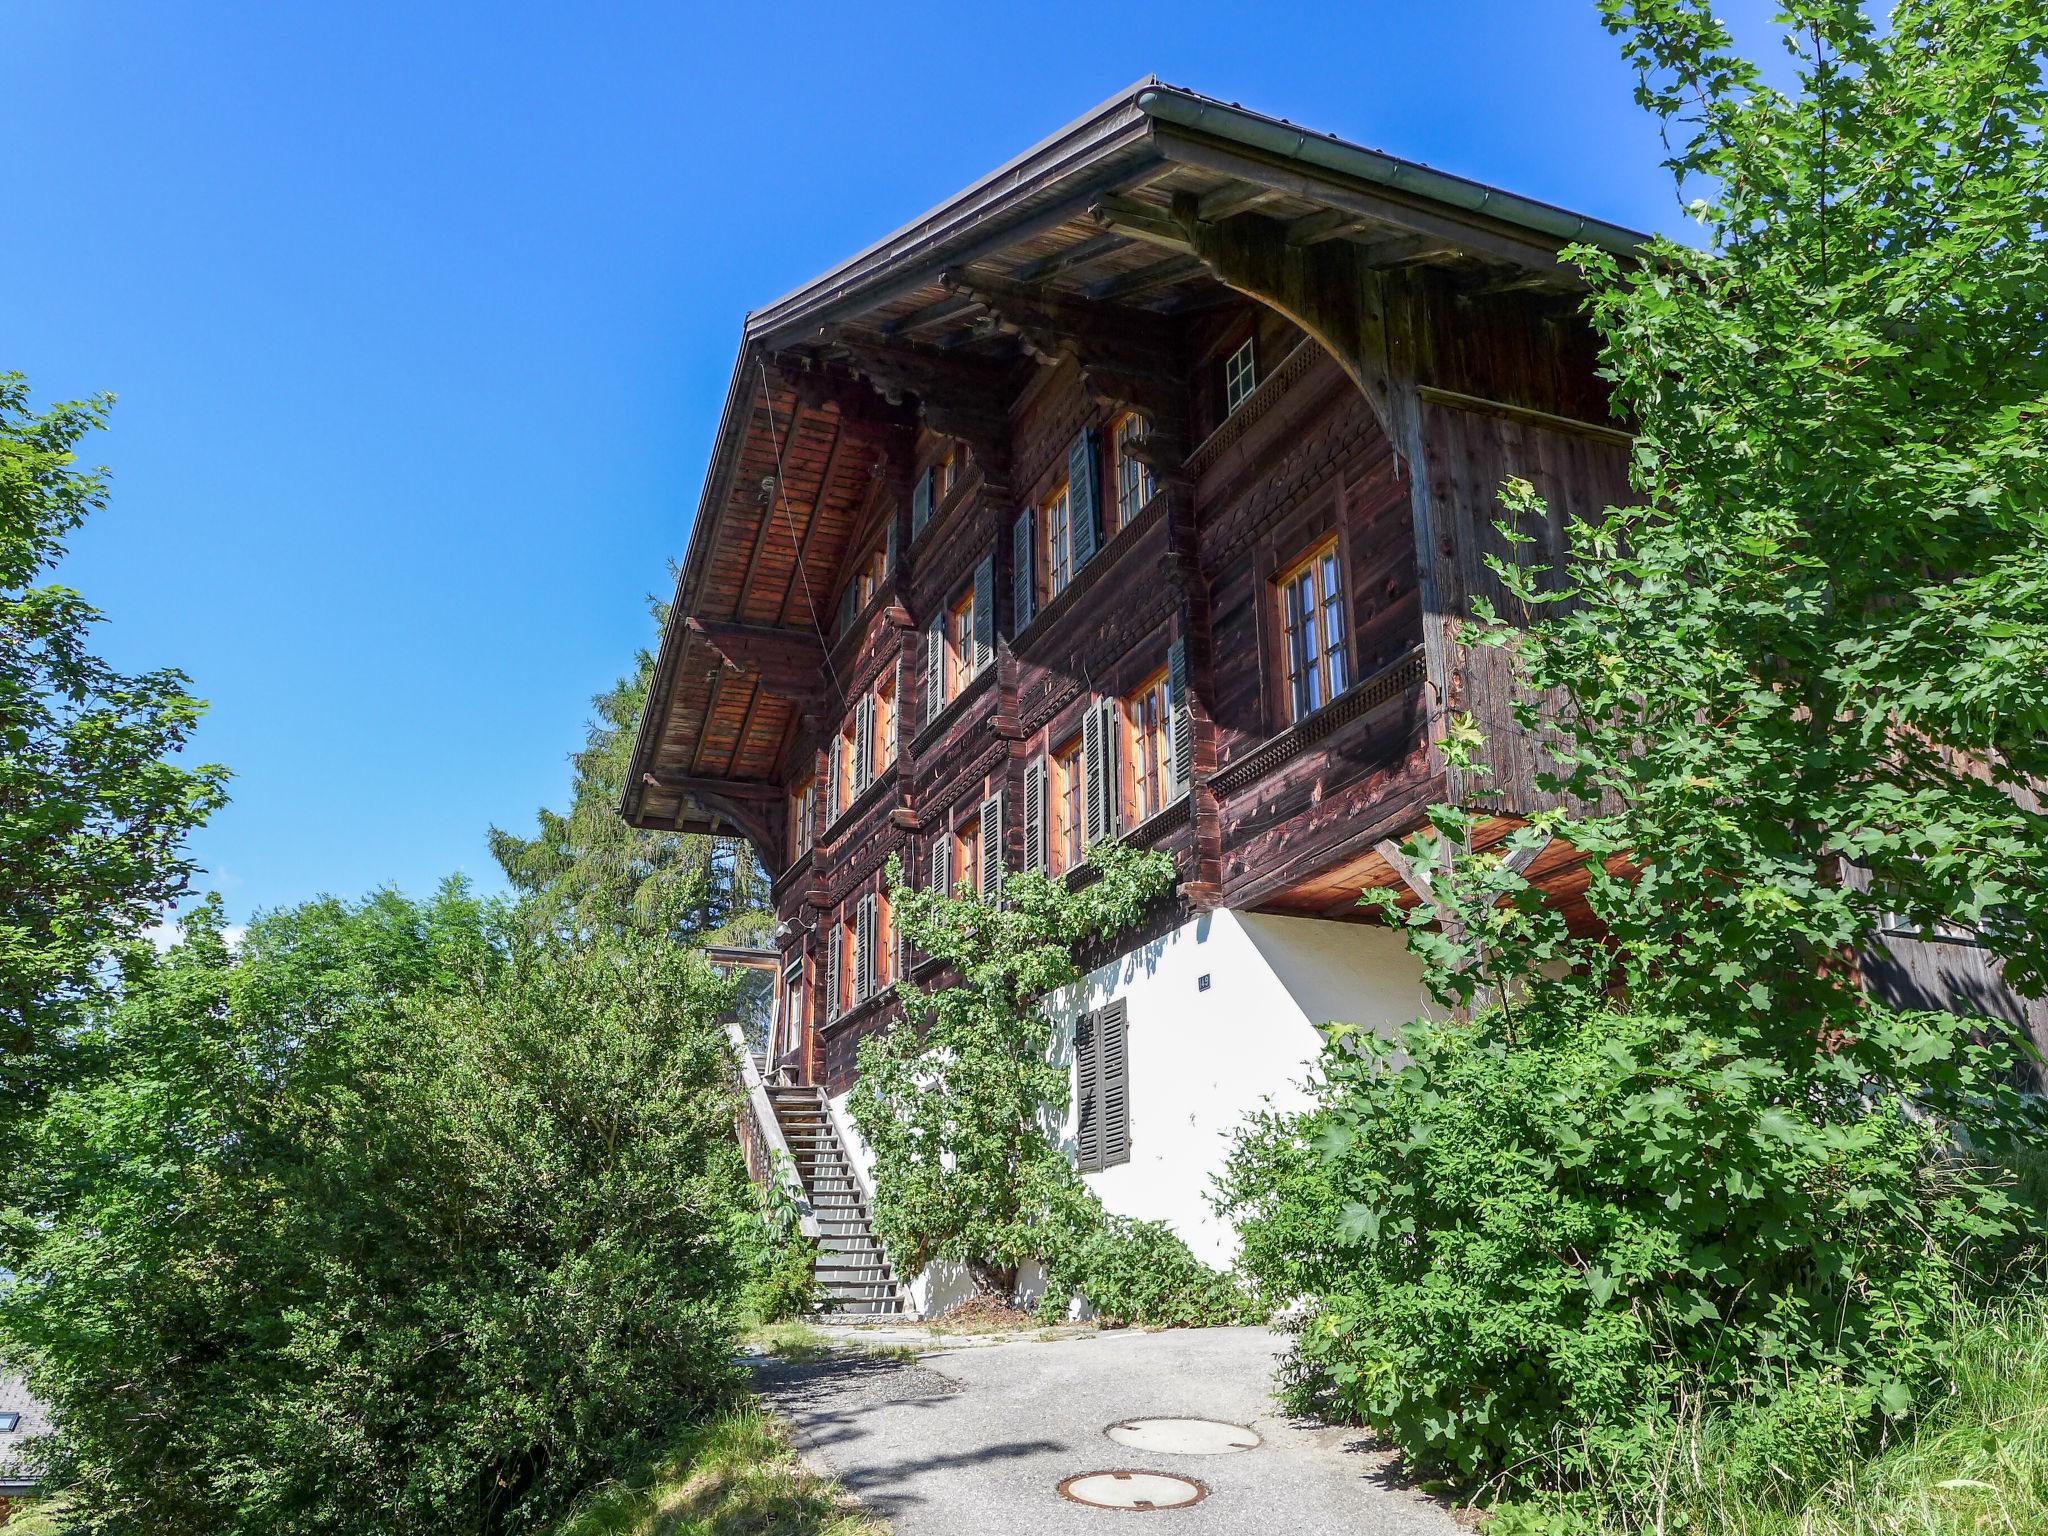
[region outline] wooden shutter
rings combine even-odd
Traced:
[[[866,789],[871,780],[874,755],[874,696],[866,693],[857,703],[855,713],[853,750],[854,754],[852,790],[856,797]]]
[[[836,818],[840,809],[841,747],[842,738],[835,734],[829,740],[827,754],[828,758],[827,777],[827,800],[822,819],[823,826],[829,827]]]
[[[983,901],[993,901],[998,896],[1005,865],[1002,808],[1002,794],[999,790],[981,803],[979,817],[979,895]]]
[[[1092,428],[1084,428],[1070,449],[1068,461],[1069,510],[1072,546],[1071,568],[1076,572],[1095,554],[1100,542],[1100,487],[1096,435]]]
[[[876,922],[875,898],[872,893],[859,900],[856,911],[854,995],[856,1003],[866,1001],[873,993],[874,971],[874,949]]]
[[[992,554],[983,559],[976,568],[974,580],[973,644],[974,648],[971,671],[976,674],[993,660],[995,635],[993,602],[994,582],[994,563]]]
[[[1028,507],[1019,513],[1013,523],[1012,555],[1013,599],[1013,634],[1023,630],[1031,621],[1034,613],[1035,586],[1034,557],[1035,543],[1033,510]]]
[[[1095,1048],[1095,1015],[1084,1011],[1076,1018],[1074,1026],[1074,1095],[1076,1110],[1076,1161],[1081,1172],[1099,1169],[1101,1155],[1098,1070]]]
[[[901,725],[906,699],[904,653],[900,648],[894,666],[894,685],[887,743],[887,760],[893,763],[900,755]]]
[[[922,531],[929,521],[932,510],[933,479],[931,470],[927,469],[918,479],[913,489],[911,507],[911,530],[913,539]]]
[[[1024,869],[1031,872],[1044,873],[1047,867],[1047,826],[1046,811],[1047,765],[1045,757],[1039,754],[1027,763],[1024,776]]]
[[[943,896],[950,895],[952,887],[951,860],[952,847],[950,831],[943,826],[933,839],[931,862],[931,889]]]
[[[1102,829],[1103,798],[1099,780],[1100,767],[1104,753],[1101,729],[1101,716],[1093,700],[1084,706],[1081,763],[1083,798],[1083,846],[1100,841],[1106,834]]]
[[[1092,843],[1115,837],[1120,829],[1121,817],[1117,803],[1120,792],[1119,756],[1120,752],[1119,704],[1113,697],[1090,702],[1083,717],[1084,830],[1086,843]]]
[[[891,515],[886,526],[885,551],[885,570],[893,575],[898,561],[898,528],[895,516]]]
[[[944,688],[945,680],[945,618],[942,612],[927,626],[925,719],[927,723],[936,718],[945,706]]]
[[[826,1019],[836,1019],[841,1012],[840,1003],[841,961],[843,942],[843,925],[835,924],[828,932],[824,971],[826,1000],[823,1012]]]
[[[1116,1166],[1130,1161],[1128,1056],[1126,1002],[1118,999],[1097,1012],[1094,1032],[1097,1069],[1097,1091],[1100,1167]]]
[[[856,610],[856,583],[849,583],[841,596],[836,634],[842,635],[852,627]]]
[[[1191,780],[1192,756],[1192,721],[1185,639],[1177,636],[1170,644],[1168,654],[1168,672],[1172,765],[1169,799],[1178,799],[1189,791]]]

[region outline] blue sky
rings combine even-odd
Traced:
[[[234,769],[233,800],[194,845],[232,913],[391,883],[418,892],[458,869],[495,889],[486,826],[528,827],[537,804],[562,802],[590,700],[652,637],[644,606],[682,550],[743,315],[853,252],[1145,73],[1638,228],[1684,228],[1614,45],[1582,0],[1350,4],[725,7],[648,3],[223,4],[17,0],[0,13],[0,123],[12,176],[0,220],[0,366],[26,372],[41,401],[113,389],[121,400],[92,454],[113,468],[113,505],[79,537],[63,575],[110,615],[101,648],[123,667],[182,666],[211,705],[196,753]],[[1760,43],[1763,6],[1734,5]]]

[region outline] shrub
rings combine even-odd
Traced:
[[[1082,1222],[1048,1244],[1045,1291],[1040,1311],[1047,1322],[1065,1318],[1071,1296],[1085,1299],[1098,1322],[1111,1327],[1208,1327],[1244,1321],[1248,1314],[1247,1300],[1226,1275],[1203,1263],[1166,1223],[1109,1215],[1095,1203]]]
[[[1337,1027],[1323,1060],[1319,1107],[1298,1120],[1267,1119],[1241,1132],[1224,1189],[1245,1238],[1245,1265],[1262,1295],[1313,1295],[1286,1389],[1293,1405],[1377,1425],[1423,1470],[1553,1487],[1638,1484],[1687,1403],[1744,1406],[1728,1448],[1749,1458],[1820,1466],[1936,1380],[1964,1264],[2008,1238],[2017,1220],[1994,1175],[1954,1156],[1945,1107],[1996,1101],[1998,1055],[1949,1015],[1874,1015],[1863,1040],[1767,1059],[1684,1020],[1599,1009],[1409,1025],[1395,1042]],[[1884,1092],[1873,1068],[1898,1059],[1922,1062],[1916,1103]],[[1304,1151],[1321,1165],[1314,1175],[1297,1171]]]
[[[34,1150],[59,1196],[19,1278],[0,1297],[0,1333],[62,1425],[56,1453],[73,1478],[75,1519],[98,1533],[500,1533],[530,1528],[633,1453],[645,1428],[703,1411],[728,1394],[742,1260],[731,1239],[734,1213],[754,1217],[732,1130],[721,984],[699,959],[663,942],[598,942],[578,951],[532,939],[456,890],[419,907],[388,894],[353,908],[329,901],[258,920],[236,954],[206,917],[161,961],[138,956],[124,999],[102,1023],[106,1078],[55,1099]]]

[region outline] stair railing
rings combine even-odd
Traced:
[[[797,1212],[800,1236],[815,1240],[820,1234],[819,1224],[757,1064],[738,1021],[730,1018],[725,1027],[735,1061],[742,1102],[737,1117],[743,1152],[750,1176],[764,1188],[776,1183]]]

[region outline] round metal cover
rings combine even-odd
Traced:
[[[1080,1474],[1060,1482],[1058,1492],[1070,1500],[1092,1507],[1132,1511],[1150,1511],[1187,1507],[1208,1496],[1208,1487],[1197,1480],[1165,1473],[1136,1470],[1111,1470]]]
[[[1132,1419],[1108,1426],[1104,1434],[1118,1444],[1150,1453],[1189,1455],[1218,1455],[1250,1450],[1263,1444],[1260,1436],[1248,1427],[1232,1423],[1196,1418],[1163,1417]]]

